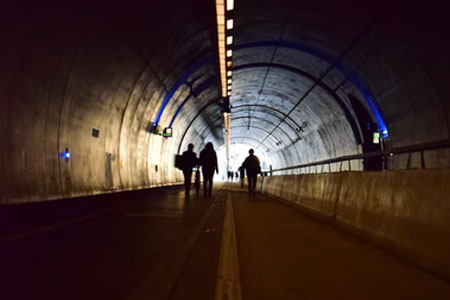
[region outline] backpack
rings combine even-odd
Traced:
[[[183,170],[183,156],[181,155],[175,155],[175,167],[181,170]]]
[[[250,156],[245,160],[245,164],[244,166],[247,170],[248,173],[260,173],[261,171],[259,160],[256,156]]]

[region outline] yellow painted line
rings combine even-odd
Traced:
[[[230,190],[227,193],[226,209],[224,223],[221,246],[215,294],[215,300],[241,300],[242,296],[240,280],[236,235],[232,200]]]

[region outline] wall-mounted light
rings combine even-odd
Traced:
[[[68,162],[69,162],[70,156],[71,158],[71,153],[70,153],[68,148],[65,148],[65,151],[61,153],[60,154],[61,157],[65,158],[65,161]]]
[[[163,137],[168,138],[168,137],[172,137],[173,131],[171,127],[166,127],[165,129],[164,127],[163,134],[162,132]]]

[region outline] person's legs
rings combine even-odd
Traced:
[[[213,177],[212,175],[209,179],[209,191],[208,195],[211,196],[212,194],[213,179]]]
[[[252,179],[252,192],[254,196],[256,193],[257,176],[258,175],[254,175]]]
[[[252,178],[252,176],[251,175],[247,175],[248,187],[248,193],[251,194]]]
[[[193,170],[184,170],[183,173],[184,177],[185,193],[186,196],[189,196],[191,183],[192,171]]]
[[[196,172],[195,184],[196,196],[198,196],[200,188],[200,178],[198,174]]]
[[[206,198],[207,194],[207,187],[208,179],[209,178],[205,177],[202,179],[204,180],[203,184],[204,188],[204,195]]]

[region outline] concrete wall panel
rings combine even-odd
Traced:
[[[300,208],[313,213],[366,239],[376,243],[445,277],[450,279],[450,244],[447,237],[450,233],[450,187],[447,183],[450,179],[450,169],[419,170],[372,172],[349,172],[313,175],[279,176],[265,177],[263,185],[264,192],[279,197]]]

